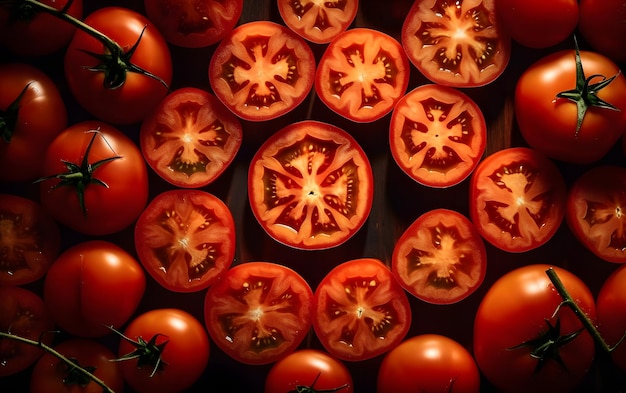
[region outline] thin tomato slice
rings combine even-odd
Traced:
[[[309,41],[319,44],[329,43],[334,38],[348,28],[351,24],[356,16],[359,4],[359,0],[333,0],[324,2],[311,0],[277,0],[279,14],[286,25],[295,32]]]
[[[355,140],[345,131],[330,124],[314,121],[303,121],[288,126],[279,131],[263,144],[252,159],[248,176],[249,200],[255,217],[266,232],[277,241],[297,249],[326,249],[340,245],[353,236],[363,225],[369,215],[373,198],[373,180],[372,169],[365,153]]]

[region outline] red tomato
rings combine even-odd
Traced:
[[[133,256],[115,244],[100,240],[88,240],[75,245],[64,251],[51,266],[45,278],[43,290],[44,301],[49,312],[59,327],[72,335],[83,337],[100,337],[111,333],[110,326],[117,328],[126,323],[135,312],[143,296],[146,285],[145,274],[139,263]]]
[[[28,56],[43,56],[59,51],[69,43],[76,29],[73,25],[51,14],[40,10],[29,2],[19,2],[16,6],[0,7],[0,47],[5,47],[16,54]],[[81,19],[83,12],[83,0],[40,0],[42,4],[60,10],[70,4],[68,8],[63,11],[76,19]]]
[[[319,62],[315,82],[315,88],[318,96],[330,109],[344,117],[355,122],[371,122],[379,119],[391,112],[395,105],[406,92],[410,74],[410,64],[399,42],[391,36],[377,30],[368,28],[353,28],[336,36],[327,47]]]
[[[549,1],[533,0],[498,0],[495,10],[501,22],[502,29],[506,30],[513,40],[524,46],[532,48],[547,48],[559,44],[571,36],[577,26],[579,14],[578,0],[553,0]]]
[[[244,364],[268,364],[276,361],[293,352],[309,332],[311,325],[313,294],[309,284],[295,271],[285,266],[268,262],[247,262],[230,268],[221,280],[210,287],[206,294],[204,308],[205,324],[211,338],[227,355]]]
[[[56,219],[73,230],[90,235],[102,235],[114,233],[127,227],[135,221],[146,205],[148,197],[148,171],[140,150],[130,138],[114,127],[100,121],[85,121],[73,125],[60,133],[49,145],[43,161],[40,195],[42,205]]]
[[[530,66],[518,79],[515,94],[515,113],[518,126],[525,141],[532,147],[555,159],[572,163],[585,164],[594,162],[605,156],[626,130],[626,79],[616,64],[606,57],[594,52],[579,51],[584,75],[577,72],[575,50],[563,50],[549,54]],[[557,94],[576,88],[577,84],[587,90],[597,90],[595,94],[590,94],[587,100],[599,98],[614,106],[617,111],[592,105],[587,110],[578,129],[577,122],[579,118],[576,103],[564,98],[557,98]],[[614,76],[614,80],[599,90],[593,86]],[[586,86],[584,78],[590,78]]]
[[[467,393],[478,393],[480,389],[480,374],[474,359],[468,350],[453,339],[437,334],[424,334],[409,338],[387,353],[383,359],[378,372],[378,393],[450,392]]]
[[[253,213],[265,231],[274,239],[286,245],[300,249],[323,249],[335,247],[345,242],[359,230],[369,216],[373,198],[373,180],[372,169],[365,153],[355,140],[345,131],[332,125],[315,121],[302,121],[287,126],[276,133],[265,142],[253,157],[248,174],[248,194]]]
[[[27,64],[12,63],[0,65],[0,180],[13,182],[28,181],[33,181],[39,176],[44,155],[47,147],[50,143],[67,125],[67,112],[64,102],[56,85],[45,73],[34,67]]]
[[[490,83],[499,77],[507,67],[511,53],[510,38],[502,29],[495,13],[495,0],[464,1],[432,0],[415,1],[404,21],[401,34],[402,45],[409,59],[424,76],[433,82],[448,86],[459,87],[479,87]]]
[[[470,220],[456,211],[438,208],[424,213],[409,226],[395,244],[392,257],[392,271],[404,289],[416,297],[426,302],[438,304],[449,304],[457,302],[472,294],[482,283],[486,274],[487,258],[486,249],[480,234]]]
[[[293,352],[275,363],[267,375],[265,382],[264,393],[313,392],[333,392],[350,393],[354,392],[353,380],[349,370],[342,362],[325,352],[313,349],[302,349]]]
[[[103,388],[56,357],[49,353],[45,353],[37,362],[32,371],[30,379],[30,393],[101,393]],[[94,340],[75,338],[71,338],[54,346],[54,350],[75,362],[82,368],[93,368],[92,374],[101,380],[113,391],[122,392],[124,388],[124,381],[117,363],[113,361],[116,357],[106,346]]]
[[[318,338],[329,353],[342,360],[357,361],[369,359],[385,353],[400,343],[407,333],[411,324],[411,308],[405,292],[395,279],[390,271],[381,261],[371,258],[363,258],[344,262],[332,269],[320,283],[315,292],[314,301],[313,327]]]
[[[204,186],[212,182],[223,173],[234,159],[242,143],[242,127],[238,118],[228,110],[223,105],[215,96],[206,91],[191,87],[179,89],[169,94],[152,113],[143,120],[140,133],[140,145],[143,155],[150,166],[160,177],[175,186],[193,188]]]
[[[156,196],[150,203],[139,218],[135,227],[135,245],[138,256],[144,267],[159,284],[171,291],[182,292],[198,291],[206,288],[220,278],[231,265],[235,254],[235,226],[233,217],[227,205],[214,195],[200,190],[191,190],[177,189],[164,192]]]
[[[312,88],[315,72],[315,59],[312,51],[307,42],[286,27],[270,21],[255,21],[243,24],[237,27],[219,44],[211,58],[208,73],[210,85],[218,98],[232,111],[243,120],[260,121],[276,118],[292,110],[302,102]]]
[[[157,27],[169,43],[182,47],[195,48],[207,47],[216,43],[225,37],[234,28],[242,13],[243,0],[205,0],[201,1],[189,0],[182,1],[162,0],[144,0],[145,11],[148,17]]]
[[[126,339],[121,339],[119,346],[119,359],[140,348],[140,357],[123,360],[119,364],[124,378],[133,391],[139,393],[170,393],[187,391],[200,377],[207,367],[210,353],[210,345],[209,338],[203,325],[194,316],[183,310],[172,308],[151,310],[139,315],[129,323],[123,334],[134,343]],[[148,346],[138,345],[142,341]]]
[[[43,301],[38,295],[31,291],[21,287],[7,286],[0,286],[0,331],[12,334],[33,340],[42,342],[48,345],[52,342],[53,337],[54,322],[46,310]],[[24,343],[20,343],[8,338],[0,338],[0,377],[16,374],[31,366],[43,353],[40,348]]]
[[[455,185],[466,179],[481,159],[486,147],[486,123],[480,107],[464,93],[453,88],[435,84],[420,85],[400,99],[393,111],[389,128],[389,140],[392,156],[400,168],[408,175],[420,184],[433,187],[447,187]]]
[[[339,34],[348,29],[356,16],[359,5],[359,0],[335,0],[323,2],[278,0],[277,3],[279,14],[285,24],[295,32],[304,38],[314,43],[321,44],[329,43]]]
[[[523,147],[514,147],[501,150],[493,153],[480,162],[472,175],[470,183],[470,218],[486,241],[507,252],[524,252],[540,247],[553,237],[563,220],[567,195],[566,185],[562,176],[555,164],[538,151]]]
[[[172,76],[172,63],[167,43],[155,26],[150,23],[146,17],[134,11],[118,7],[106,7],[98,10],[87,16],[84,22],[116,42],[122,49],[126,57],[131,54],[129,62],[161,79],[160,80],[126,68],[119,76],[118,62],[108,67],[112,71],[108,73],[100,69],[105,62],[101,57],[111,58],[109,51],[100,41],[82,30],[77,31],[69,45],[64,58],[64,69],[67,82],[72,95],[84,109],[97,118],[114,124],[138,124],[166,96]],[[115,89],[115,85],[108,87],[110,83],[119,81],[123,79],[123,84]],[[109,80],[104,78],[113,77],[114,81]]]
[[[34,282],[43,277],[60,250],[60,231],[56,223],[43,209],[37,202],[19,196],[7,194],[0,194],[0,251],[0,285],[22,285]]]
[[[610,346],[615,346],[624,335],[626,331],[626,314],[618,311],[626,309],[626,265],[621,265],[605,280],[597,296],[596,304],[598,328],[603,338]],[[615,365],[623,371],[626,371],[626,346],[621,344],[611,353],[611,357]]]
[[[570,229],[584,246],[601,259],[611,262],[620,263],[626,263],[626,234],[624,230],[626,219],[623,214],[623,210],[626,205],[626,168],[613,165],[601,165],[589,169],[576,179],[569,191],[567,198],[566,220]]]
[[[594,49],[617,62],[626,62],[626,51],[623,50],[626,46],[626,1],[622,0],[579,0],[579,11],[578,30],[582,36]]]
[[[581,383],[594,358],[594,341],[588,332],[583,329],[580,321],[569,307],[558,307],[564,300],[556,290],[546,273],[550,265],[532,264],[510,271],[499,278],[488,290],[481,302],[475,316],[473,348],[476,361],[483,375],[502,393],[521,392],[570,392]],[[593,295],[582,280],[567,270],[557,267],[553,268],[569,293],[590,319],[595,320],[595,305]]]

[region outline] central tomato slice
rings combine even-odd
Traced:
[[[372,169],[365,153],[355,140],[345,131],[332,125],[315,121],[303,121],[288,126],[279,131],[263,144],[252,160],[248,176],[249,199],[254,215],[267,233],[276,240],[291,247],[302,249],[326,249],[342,244],[355,234],[368,218],[373,198],[373,180]]]

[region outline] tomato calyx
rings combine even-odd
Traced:
[[[87,371],[89,374],[93,374],[96,370],[96,367],[92,366],[81,366],[77,358],[69,358],[71,363],[63,363],[63,371],[65,375],[63,378],[63,383],[67,386],[71,386],[76,385],[84,388],[91,382],[91,378],[83,371]]]
[[[345,384],[335,388],[326,389],[322,390],[315,390],[314,387],[318,380],[321,375],[321,372],[317,374],[317,375],[310,386],[302,385],[296,385],[295,389],[288,392],[289,393],[326,393],[337,392],[348,387],[350,385]]]
[[[10,143],[12,136],[17,124],[19,113],[20,105],[21,101],[28,89],[31,83],[27,83],[15,99],[7,108],[6,110],[0,110],[0,135],[6,143]]]
[[[136,349],[118,358],[111,360],[114,361],[125,361],[137,359],[137,367],[141,368],[145,366],[150,366],[152,370],[149,377],[153,377],[158,372],[163,370],[167,364],[167,363],[163,361],[161,355],[166,346],[170,340],[166,340],[157,345],[158,337],[167,337],[162,334],[154,334],[148,342],[140,336],[135,340],[128,337],[111,326],[108,327],[123,339],[132,344]]]
[[[575,103],[577,107],[577,121],[575,137],[578,137],[584,118],[588,109],[592,107],[596,107],[610,110],[621,111],[610,103],[598,97],[597,94],[614,80],[618,76],[621,71],[609,78],[603,75],[595,74],[588,77],[585,76],[578,46],[576,38],[575,40],[576,84],[574,89],[569,90],[557,93],[556,97],[567,99]],[[590,83],[597,78],[602,78],[598,83]]]

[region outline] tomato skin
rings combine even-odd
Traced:
[[[0,137],[0,180],[11,182],[33,181],[39,176],[45,151],[50,142],[67,126],[67,112],[65,104],[57,87],[50,77],[42,71],[29,64],[15,63],[0,64],[0,111],[6,111],[21,93],[25,86],[29,85],[25,94],[20,101],[18,116],[14,129],[8,131],[12,132],[9,143]]]
[[[139,262],[129,253],[113,243],[101,240],[88,240],[77,244],[64,251],[51,266],[44,280],[43,296],[46,307],[58,326],[66,332],[79,337],[101,337],[111,333],[110,325],[117,329],[128,321],[136,310],[144,294],[146,286],[145,274]]]
[[[318,338],[328,352],[339,359],[347,361],[358,361],[370,359],[389,351],[401,342],[407,333],[411,324],[411,309],[406,294],[391,272],[380,260],[372,258],[360,258],[341,263],[331,270],[322,280],[315,291],[314,300],[313,327]]]
[[[578,29],[583,38],[598,52],[603,54],[616,62],[626,62],[626,54],[623,49],[626,45],[626,1],[622,0],[580,0],[579,4],[580,10],[578,24]]]
[[[81,367],[95,367],[94,375],[101,380],[113,391],[122,392],[124,388],[124,382],[117,362],[114,362],[115,356],[107,347],[95,340],[75,338],[70,338],[54,346],[54,349],[69,359],[75,359]],[[30,393],[102,393],[102,387],[91,381],[84,387],[77,384],[68,384],[64,380],[68,375],[68,366],[55,356],[46,352],[37,362],[32,371],[30,381]]]
[[[614,165],[599,165],[589,169],[576,179],[569,190],[567,198],[566,221],[569,227],[576,237],[587,249],[600,258],[609,262],[618,263],[626,263],[626,251],[623,245],[625,240],[623,232],[624,220],[621,211],[626,203],[626,168]]]
[[[103,235],[115,233],[130,226],[142,212],[148,200],[148,170],[140,150],[129,137],[113,126],[99,121],[84,121],[72,125],[60,133],[49,145],[43,161],[42,177],[46,177],[68,172],[63,160],[80,165],[83,160],[87,147],[94,136],[93,131],[98,130],[100,134],[96,136],[88,157],[90,164],[116,156],[122,157],[112,160],[97,168],[93,173],[94,177],[104,182],[108,187],[97,184],[87,184],[84,191],[85,214],[82,209],[75,186],[58,186],[60,179],[54,178],[40,182],[40,194],[41,204],[56,220],[75,231],[90,235]]]
[[[617,344],[624,334],[626,330],[626,315],[616,310],[623,310],[626,305],[626,272],[626,265],[620,265],[607,278],[602,285],[596,299],[598,329],[606,342],[611,346]],[[614,364],[623,371],[626,371],[626,347],[620,344],[610,355]]]
[[[242,143],[242,127],[238,118],[226,108],[212,93],[196,88],[189,87],[176,90],[168,95],[151,114],[142,121],[140,132],[140,145],[142,153],[148,164],[161,178],[178,187],[196,188],[208,185],[221,175],[234,159]]]
[[[198,190],[175,189],[163,192],[155,197],[140,216],[135,227],[135,247],[139,258],[146,271],[162,286],[174,292],[193,292],[205,289],[220,278],[231,265],[235,255],[235,227],[234,220],[228,206],[213,194]]]
[[[115,90],[103,87],[104,73],[92,71],[88,68],[97,66],[100,61],[83,51],[101,54],[105,52],[102,42],[79,29],[74,36],[67,49],[64,60],[64,72],[70,90],[73,96],[84,109],[97,118],[116,125],[138,124],[168,93],[167,87],[155,79],[135,72],[127,72],[124,84]],[[134,46],[145,26],[141,40],[131,59],[132,63],[160,78],[169,86],[172,78],[172,63],[169,48],[166,42],[157,29],[146,17],[134,11],[119,7],[106,7],[97,10],[86,17],[84,22],[107,36],[116,42],[126,51]]]
[[[480,373],[474,359],[468,350],[453,339],[437,334],[421,334],[407,339],[387,353],[383,359],[378,372],[377,393],[442,392],[478,393],[480,389]]]
[[[339,388],[338,392],[345,393],[350,393],[354,392],[353,380],[349,370],[344,363],[323,351],[312,349],[301,349],[293,352],[273,364],[265,380],[264,393],[283,393],[299,391],[297,387],[308,387],[317,392],[332,391]]]
[[[592,79],[592,83],[601,82],[601,76],[608,78],[616,75],[615,79],[596,95],[620,110],[616,111],[595,107],[588,108],[580,129],[576,134],[577,114],[577,107],[575,103],[563,98],[555,98],[558,93],[572,89],[576,86],[576,72],[575,55],[573,50],[561,50],[545,56],[526,69],[518,79],[515,94],[515,114],[520,131],[527,144],[554,159],[570,163],[587,164],[598,161],[608,153],[626,130],[626,77],[620,72],[619,67],[608,58],[595,52],[579,51],[585,76],[599,75]]]
[[[535,338],[547,329],[546,320],[556,323],[555,312],[563,300],[554,287],[546,273],[547,268],[553,268],[569,293],[590,319],[594,321],[597,316],[593,294],[582,280],[569,271],[559,267],[541,264],[532,264],[511,270],[499,278],[488,290],[480,304],[475,317],[473,346],[475,359],[483,375],[501,392],[569,392],[574,390],[581,382],[592,363],[594,356],[594,342],[590,334],[584,330],[571,341],[557,349],[565,368],[552,358],[546,359],[542,367],[537,371],[538,360],[530,355],[531,347],[514,348],[519,345]],[[560,320],[560,333],[565,336],[582,328],[582,324],[570,308],[562,307],[557,314]]]
[[[330,42],[337,36],[349,28],[356,16],[359,6],[359,0],[338,0],[321,3],[301,1],[278,0],[277,3],[279,13],[282,20],[288,27],[301,36],[311,42],[318,44],[325,44]]]
[[[162,371],[158,371],[152,376],[153,369],[149,364],[138,368],[136,358],[119,362],[120,369],[125,380],[132,390],[138,393],[171,393],[187,391],[200,377],[208,365],[210,353],[210,343],[209,338],[201,322],[196,319],[193,315],[183,310],[174,308],[158,308],[143,313],[133,319],[123,332],[124,336],[136,341],[140,337],[148,342],[154,335],[159,335],[156,341],[157,346],[168,341],[161,355],[161,359],[164,364]],[[131,343],[123,339],[119,343],[118,354],[120,358],[136,349]]]

